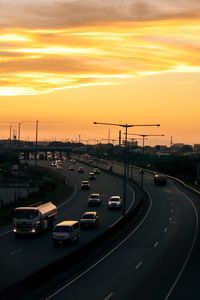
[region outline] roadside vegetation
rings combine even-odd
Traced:
[[[12,222],[14,208],[20,206],[27,206],[32,204],[41,203],[45,203],[50,201],[57,205],[72,194],[73,188],[70,183],[66,184],[66,179],[63,175],[48,168],[44,168],[40,167],[35,168],[34,166],[30,167],[29,165],[27,173],[28,182],[33,186],[39,187],[39,190],[25,198],[20,198],[14,203],[8,205],[4,205],[4,206],[0,208],[0,226],[10,222]]]

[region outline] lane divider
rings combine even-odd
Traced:
[[[140,268],[140,267],[143,263],[141,260],[135,268],[136,270]]]

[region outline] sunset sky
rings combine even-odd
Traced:
[[[85,140],[107,138],[109,128],[111,139],[117,139],[119,127],[93,125],[94,121],[103,122],[137,124],[148,124],[161,123],[160,128],[141,127],[130,129],[129,133],[165,134],[165,137],[150,138],[147,144],[169,144],[172,135],[174,143],[200,143],[200,1],[192,0],[105,0],[33,0],[0,0],[0,92],[1,116],[0,138],[9,138],[9,125],[16,131],[21,122],[21,138],[30,140],[35,138],[35,121],[39,119],[39,140],[79,139],[79,136]]]

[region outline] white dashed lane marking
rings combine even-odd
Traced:
[[[141,260],[135,268],[136,269],[137,269],[141,266],[143,262]]]
[[[9,253],[11,254],[9,255],[14,255],[21,251],[22,251],[22,249],[18,249]]]

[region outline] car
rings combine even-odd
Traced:
[[[111,196],[108,201],[107,207],[110,209],[121,209],[122,207],[122,200],[120,196]]]
[[[167,183],[167,176],[164,174],[155,173],[154,176],[154,184],[157,185],[166,185]]]
[[[90,172],[89,175],[89,179],[91,180],[95,180],[96,178],[95,174],[92,172]]]
[[[78,173],[84,173],[84,168],[83,167],[79,167],[78,169]]]
[[[94,174],[100,174],[100,169],[98,168],[94,168],[93,170]]]
[[[56,162],[55,161],[51,161],[51,165],[52,167],[56,167]]]
[[[18,171],[19,170],[19,166],[17,165],[12,165],[12,171]]]
[[[93,193],[92,195],[91,193],[88,199],[88,206],[100,206],[101,204],[100,194],[98,193]]]
[[[81,189],[84,190],[89,190],[90,188],[90,186],[89,181],[87,181],[85,180],[81,182]]]
[[[90,227],[97,227],[98,225],[98,215],[96,211],[88,211],[90,212],[85,212],[82,216],[80,220],[80,226],[81,228]]]
[[[80,226],[79,221],[75,220],[71,220],[69,221],[63,221],[57,224],[53,230],[52,236],[54,244],[62,244],[68,242],[78,241],[80,236]]]
[[[71,159],[70,162],[74,164],[77,162],[73,159]]]
[[[62,170],[63,169],[61,164],[57,164],[56,168],[59,170]]]
[[[75,169],[75,167],[73,166],[69,166],[69,170],[72,171],[76,170]]]

